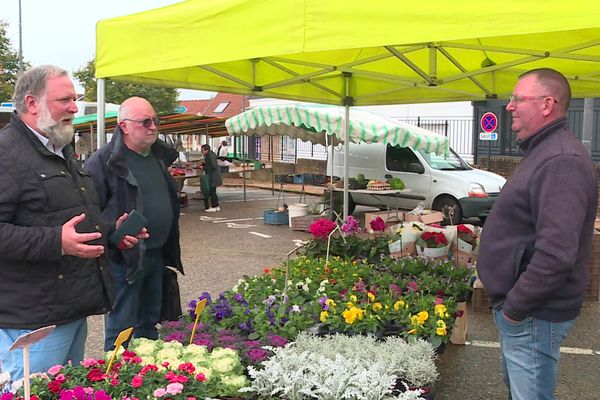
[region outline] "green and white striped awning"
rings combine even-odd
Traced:
[[[324,145],[332,143],[332,135],[335,139],[334,143],[344,142],[343,124],[344,112],[344,107],[323,106],[315,105],[284,104],[282,105],[266,106],[254,108],[226,120],[225,125],[230,135],[286,136]],[[386,117],[361,110],[350,109],[350,124],[349,141],[357,143],[362,142],[371,143],[380,142],[405,147],[409,146],[416,150],[423,149],[428,152],[434,152],[438,154],[444,154],[448,152],[448,141],[446,137],[419,127],[396,121]]]

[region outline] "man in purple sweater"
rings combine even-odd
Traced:
[[[554,399],[560,345],[578,316],[584,299],[598,197],[596,170],[588,152],[577,137],[569,131],[566,115],[571,95],[569,84],[563,75],[552,69],[543,68],[529,71],[521,75],[506,108],[512,115],[512,129],[517,135],[524,157],[519,167],[504,187],[484,227],[477,267],[479,275],[494,306],[494,320],[500,335],[503,375],[513,400],[531,400]]]

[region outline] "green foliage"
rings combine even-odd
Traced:
[[[8,24],[4,21],[0,20],[0,102],[10,101],[14,91],[14,86],[16,82],[19,69],[18,51],[13,50],[12,45],[7,35],[7,30]],[[24,69],[27,69],[31,65],[28,63],[24,63]]]
[[[394,178],[388,179],[388,183],[390,184],[390,188],[393,190],[403,190],[405,187],[405,185],[401,178],[396,177]]]
[[[379,262],[384,257],[389,255],[388,239],[384,237],[377,237],[372,239],[366,238],[361,238],[357,236],[350,236],[344,237],[333,235],[331,239],[329,256],[332,257],[336,256],[349,259],[366,259],[368,263],[374,264]],[[327,253],[327,240],[312,240],[309,244],[304,247],[302,251],[305,256],[312,258],[326,257]]]
[[[174,88],[159,87],[124,81],[118,81],[107,78],[105,86],[105,98],[107,102],[119,104],[129,97],[138,96],[146,98],[153,106],[157,113],[168,112],[172,112],[177,105],[178,91]],[[83,67],[79,71],[74,72],[74,76],[85,89],[85,100],[90,101],[95,101],[97,96],[97,87],[95,75],[95,61],[91,60]]]

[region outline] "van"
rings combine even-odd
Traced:
[[[348,209],[350,214],[357,205],[373,206],[381,209],[394,208],[413,210],[421,200],[426,208],[442,211],[446,223],[459,224],[463,218],[478,217],[483,220],[487,217],[506,179],[494,173],[473,168],[451,149],[447,155],[439,155],[421,150],[416,151],[409,147],[402,147],[381,143],[349,143],[349,174],[351,178],[363,173],[367,180],[384,180],[397,177],[404,181],[407,193],[398,197],[391,195],[374,195],[365,190],[350,190]],[[328,159],[327,173],[331,173],[331,165],[333,162],[333,176],[344,177],[344,146],[336,147],[332,158]]]

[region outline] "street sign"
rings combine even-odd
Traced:
[[[490,133],[496,131],[496,130],[498,126],[498,121],[497,117],[494,113],[490,112],[487,112],[482,115],[480,122],[480,125],[484,133],[485,132]]]
[[[480,132],[479,135],[479,140],[486,141],[497,141],[498,139],[498,134],[495,132]]]

